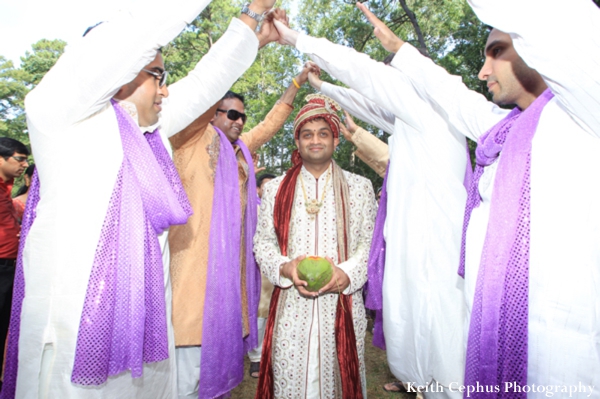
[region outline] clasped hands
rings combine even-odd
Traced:
[[[307,256],[301,255],[290,261],[283,264],[280,269],[280,275],[291,280],[301,296],[311,299],[313,299],[321,295],[332,293],[337,293],[341,294],[350,284],[350,280],[346,273],[340,268],[336,266],[331,258],[327,257],[326,258],[331,264],[333,268],[333,274],[330,282],[323,287],[317,292],[311,292],[306,289],[308,283],[298,277],[297,268],[298,264]]]
[[[374,27],[374,34],[380,41],[383,47],[389,52],[396,53],[404,43],[404,41],[395,35],[391,29],[390,29],[369,10],[366,5],[365,5],[357,1],[356,5]],[[274,15],[274,19],[272,20],[272,24],[276,29],[278,33],[277,41],[281,44],[283,44],[295,46],[299,33],[299,32],[290,29],[288,19],[284,12],[283,14]]]

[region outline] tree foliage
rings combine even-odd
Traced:
[[[423,51],[453,74],[460,75],[467,86],[487,96],[486,85],[476,77],[483,63],[483,48],[489,31],[477,18],[465,0],[367,0],[368,7],[399,36]],[[352,47],[376,60],[382,60],[387,54],[374,36],[372,27],[356,7],[354,0],[280,0],[277,5],[291,12],[291,25],[315,37],[325,37],[333,42]],[[28,144],[23,103],[25,96],[54,64],[64,49],[65,43],[59,40],[40,40],[21,59],[21,66],[17,69],[12,62],[0,56],[0,135],[14,137]],[[299,71],[306,58],[291,47],[270,44],[259,51],[256,61],[231,89],[245,96],[248,119],[244,130],[249,130],[263,119]],[[237,17],[245,0],[213,0],[207,8],[170,44],[163,49],[166,68],[170,71],[169,84],[185,76],[208,51],[225,31],[232,17]],[[306,84],[297,95],[294,112],[281,131],[259,151],[262,165],[270,172],[283,173],[290,165],[291,153],[295,147],[292,134],[293,118],[302,105],[304,97],[314,91]],[[381,179],[361,161],[353,157],[354,145],[343,140],[334,157],[343,168],[370,178],[376,187],[381,184]],[[386,142],[386,134],[357,120],[357,122]],[[324,73],[321,79],[336,84],[341,84]],[[600,7],[600,0],[593,1]]]
[[[27,51],[21,59],[21,66],[17,69],[12,62],[0,56],[0,136],[11,137],[29,145],[24,109],[24,98],[41,80],[45,74],[55,63],[63,52],[66,45],[64,41],[43,39],[32,45],[32,52]]]

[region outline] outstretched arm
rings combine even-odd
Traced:
[[[559,104],[588,132],[600,137],[600,80],[598,76],[600,68],[600,9],[590,0],[572,0],[567,3],[559,0],[505,0],[501,2],[490,0],[468,0],[477,15],[483,22],[511,35],[515,49],[527,64],[540,73],[557,98]]]
[[[33,91],[26,98],[26,108],[29,122],[43,127],[42,131],[60,134],[70,125],[83,120],[103,108],[122,86],[133,80],[142,69],[156,57],[157,50],[169,42],[209,4],[211,0],[175,0],[168,7],[164,7],[164,1],[150,0],[132,13],[122,12],[115,18],[96,27],[84,37],[69,45],[66,51]]]
[[[264,120],[248,132],[243,134],[240,138],[251,151],[255,151],[272,138],[283,126],[293,109],[293,103],[299,89],[292,81],[273,108],[267,115]],[[308,74],[311,68],[310,66],[304,66],[301,72],[294,78],[298,86],[302,86],[308,79]]]
[[[445,120],[456,130],[475,140],[506,115],[509,112],[490,102],[482,95],[468,89],[462,82],[460,77],[451,75],[441,67],[437,66],[432,60],[424,56],[417,50],[409,44],[405,43],[399,38],[363,4],[356,4],[374,27],[376,35],[388,50],[397,53],[390,64],[409,79],[411,84],[421,97]]]
[[[309,73],[309,82],[313,88],[320,91],[325,95],[335,100],[342,108],[364,121],[384,131],[389,134],[393,134],[394,128],[395,118],[394,114],[376,104],[372,101],[366,98],[354,90],[345,88],[328,83],[321,80],[319,75],[320,73]],[[318,68],[317,65],[309,61],[308,64]]]
[[[436,98],[429,98],[430,102],[424,101],[418,88],[407,74],[372,59],[366,55],[357,52],[353,49],[340,45],[334,44],[325,39],[318,39],[293,31],[276,21],[276,26],[280,30],[283,41],[287,43],[295,43],[299,50],[310,55],[313,60],[323,69],[381,108],[387,110],[415,130],[421,131],[430,129],[430,120],[421,116],[431,114],[432,106],[435,102]],[[489,120],[489,111],[498,107],[486,101],[484,97],[468,90],[460,81],[460,77],[455,77],[462,86],[463,91],[467,93],[469,101],[464,108],[456,106],[452,100],[453,113],[449,115],[445,113],[443,108],[434,108],[447,122],[451,117],[457,120],[449,120],[458,124],[454,129],[474,139],[503,117],[505,111],[501,110]],[[486,112],[480,112],[474,113],[480,123],[472,123],[474,114],[469,114],[468,123],[460,119],[464,117],[460,112],[478,104],[484,104]],[[402,44],[400,54],[407,48],[413,49],[409,44]],[[452,77],[440,68],[445,74],[446,81],[453,82]],[[427,75],[425,81],[429,80]]]
[[[273,20],[275,16],[286,20],[285,11],[277,9],[267,14],[258,33],[253,34],[258,22],[245,14],[241,14],[239,19],[233,19],[224,35],[217,41],[189,75],[169,87],[170,96],[164,101],[167,105],[162,115],[161,131],[168,136],[179,132],[203,114],[212,106],[219,101],[226,92],[235,82],[251,65],[255,60],[258,48],[278,39],[279,35],[273,26]],[[272,7],[274,0],[255,0],[249,5],[249,9],[261,15]]]
[[[384,177],[389,160],[389,152],[388,145],[366,130],[356,125],[347,111],[345,111],[345,122],[346,126],[340,124],[340,129],[346,139],[354,144],[357,148],[356,155],[380,176]]]

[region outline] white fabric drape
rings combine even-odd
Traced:
[[[98,387],[78,387],[70,383],[76,341],[82,308],[94,255],[108,204],[123,157],[120,135],[115,116],[109,101],[122,85],[132,80],[156,55],[157,49],[171,40],[209,4],[208,0],[197,1],[177,0],[166,8],[162,2],[151,1],[135,14],[123,14],[115,20],[101,24],[79,41],[70,45],[55,66],[25,99],[29,131],[41,183],[41,195],[36,218],[28,237],[24,254],[26,293],[22,309],[17,394],[20,398],[176,398],[176,385],[173,338],[171,324],[171,297],[168,268],[169,260],[165,233],[160,237],[164,261],[171,358],[162,362],[144,365],[144,377],[133,380],[128,372],[109,378],[108,384]],[[165,147],[170,150],[167,138],[191,122],[217,102],[230,86],[253,62],[259,45],[255,34],[241,20],[233,19],[228,30],[188,76],[170,87],[170,97],[163,101],[160,129]],[[44,347],[53,349],[44,352],[53,356],[44,360],[45,368],[41,369]]]

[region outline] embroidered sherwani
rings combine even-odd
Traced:
[[[367,179],[344,171],[344,175],[348,183],[350,216],[348,238],[349,259],[338,265],[335,200],[332,181],[327,177],[331,172],[331,167],[316,180],[303,166],[295,188],[294,204],[289,229],[288,257],[282,256],[277,240],[273,220],[273,212],[275,197],[283,176],[267,183],[260,208],[257,230],[254,239],[256,259],[263,273],[274,284],[283,288],[280,295],[273,334],[272,354],[273,358],[274,392],[276,398],[341,398],[341,389],[336,351],[334,326],[338,294],[327,294],[312,300],[302,297],[292,285],[292,281],[279,275],[280,265],[300,255],[328,256],[349,276],[350,284],[342,294],[352,296],[352,315],[356,337],[363,393],[366,398],[366,387],[364,357],[364,338],[367,325],[361,289],[367,278],[366,268],[376,213],[376,205],[372,185]],[[314,219],[306,212],[302,181],[306,192],[306,198],[323,200],[323,205]]]

